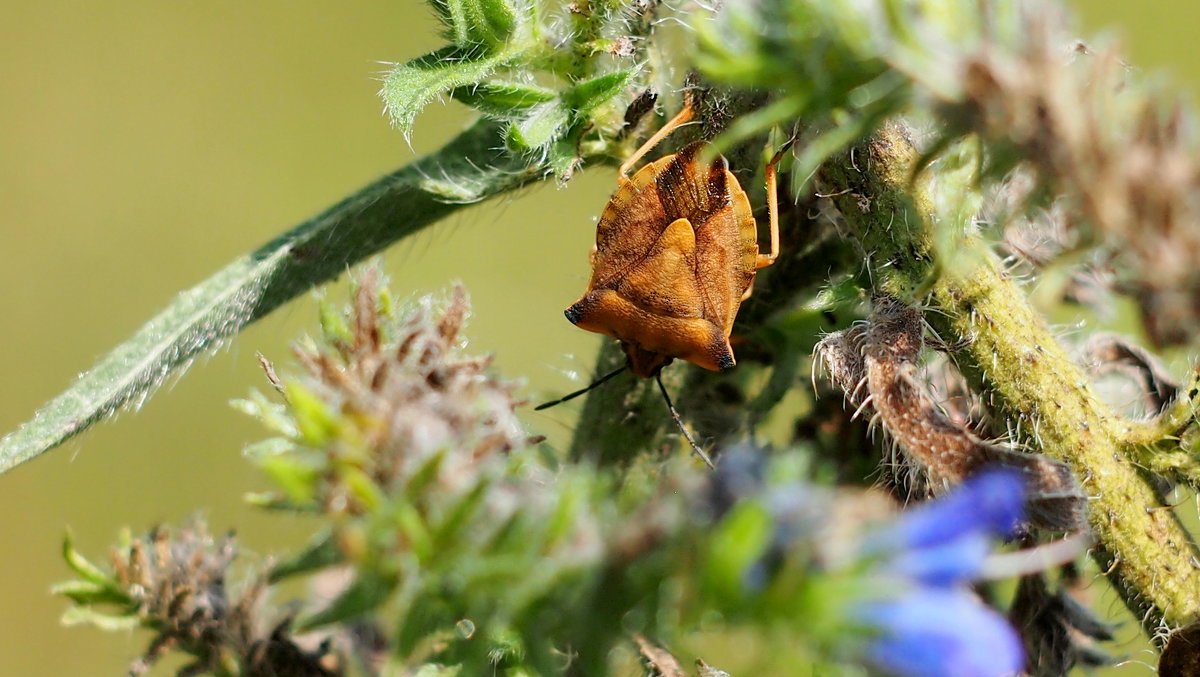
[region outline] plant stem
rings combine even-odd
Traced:
[[[1179,628],[1200,616],[1200,559],[1185,530],[1148,480],[1133,463],[1136,426],[1116,415],[1099,399],[1081,369],[1071,361],[1017,285],[1001,272],[999,261],[980,241],[969,236],[956,243],[954,257],[968,265],[943,260],[935,269],[932,239],[934,211],[931,182],[911,179],[916,153],[902,125],[890,124],[853,149],[853,161],[846,154],[828,161],[821,173],[831,193],[850,189],[835,199],[851,231],[867,250],[877,285],[887,292],[912,298],[914,291],[930,286],[935,311],[929,319],[955,337],[963,347],[955,353],[964,372],[1013,422],[1019,422],[1028,442],[1050,456],[1069,463],[1089,498],[1088,521],[1100,545],[1092,553],[1150,636],[1156,636],[1164,625]],[[967,182],[953,189],[974,190]]]

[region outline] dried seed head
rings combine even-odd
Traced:
[[[1200,274],[1193,263],[1200,258],[1200,230],[1191,226],[1200,220],[1200,169],[1195,160],[1195,139],[1181,104],[1126,83],[1127,66],[1113,48],[1061,50],[1067,35],[1062,18],[1035,2],[1024,6],[1022,43],[1014,47],[983,43],[963,64],[963,97],[956,112],[963,126],[953,133],[976,132],[995,148],[1010,150],[995,155],[1024,158],[1036,181],[1029,195],[1063,195],[1067,208],[1063,213],[1064,240],[1080,243],[1104,243],[1105,252],[1122,271],[1123,290],[1138,298],[1149,333],[1159,344],[1185,343],[1200,325]]]
[[[1068,228],[1071,207],[1066,199],[1060,198],[1043,207],[1030,208],[1030,204],[1037,202],[1035,178],[1030,172],[1017,169],[990,194],[980,216],[982,222],[1004,224],[999,248],[1007,257],[1008,271],[1011,275],[1031,277],[1048,266],[1063,263],[1061,256],[1069,252],[1077,253],[1081,250],[1080,232]],[[1061,288],[1061,300],[1086,307],[1103,319],[1113,319],[1116,273],[1112,264],[1113,254],[1101,249],[1070,265]]]
[[[986,465],[997,464],[1017,470],[1026,478],[1029,495],[1029,518],[1034,525],[1052,529],[1075,530],[1086,528],[1083,512],[1085,500],[1067,466],[1039,455],[1024,454],[981,439],[961,422],[953,419],[931,398],[927,384],[919,377],[918,358],[923,345],[923,321],[919,311],[889,297],[877,297],[868,324],[828,336],[817,345],[817,355],[834,381],[846,394],[849,401],[861,410],[870,407],[878,422],[896,444],[892,471],[899,485],[906,485],[912,492],[937,494]]]
[[[832,383],[843,391],[850,402],[856,406],[860,405],[866,394],[862,387],[865,383],[866,371],[862,350],[866,332],[866,325],[856,325],[848,329],[828,334],[814,347],[815,362],[823,368]]]
[[[195,659],[180,674],[197,674],[215,670],[233,660],[253,675],[287,674],[321,676],[332,675],[319,665],[324,652],[303,652],[286,633],[284,624],[272,630],[260,618],[266,584],[260,577],[244,585],[236,596],[231,597],[226,585],[229,569],[237,554],[236,542],[231,534],[218,541],[210,536],[203,521],[196,520],[180,529],[175,535],[165,528],[155,527],[145,539],[134,539],[128,548],[111,553],[115,580],[136,605],[134,611],[144,625],[157,630],[146,652],[130,666],[130,675],[144,674],[157,660],[171,650],[179,650]]]
[[[525,444],[527,439],[514,411],[513,386],[488,374],[489,358],[463,356],[460,334],[471,309],[463,287],[455,287],[448,301],[439,308],[428,298],[422,299],[408,316],[398,321],[382,315],[379,273],[369,266],[358,282],[348,326],[354,327],[349,341],[331,341],[333,350],[298,345],[295,349],[298,359],[313,378],[317,394],[363,437],[343,452],[356,454],[356,462],[379,487],[394,487],[435,453],[447,453],[442,480],[468,475],[457,470]],[[336,498],[337,488],[327,487],[330,502]],[[335,441],[332,452],[341,453]]]

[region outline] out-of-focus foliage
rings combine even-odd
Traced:
[[[55,589],[76,603],[65,619],[110,628],[142,626],[157,634],[132,671],[140,672],[171,649],[194,657],[184,671],[223,674],[421,674],[442,669],[465,675],[500,669],[509,674],[606,673],[613,648],[630,643],[629,632],[675,638],[716,613],[721,626],[767,629],[778,652],[844,663],[876,664],[901,675],[951,675],[962,666],[936,657],[991,650],[991,663],[1015,669],[1022,659],[1018,635],[966,585],[981,574],[994,537],[1008,535],[1022,523],[1023,480],[1016,474],[985,475],[952,497],[895,519],[888,499],[871,493],[834,495],[804,479],[802,453],[767,455],[750,445],[729,450],[715,476],[682,459],[663,464],[658,480],[562,462],[527,438],[515,417],[511,387],[488,372],[486,359],[468,357],[461,329],[470,309],[461,288],[440,303],[426,299],[398,312],[372,268],[360,277],[351,308],[345,312],[323,304],[321,338],[302,341],[295,350],[306,376],[279,380],[273,397],[258,394],[238,404],[280,435],[252,445],[246,452],[279,489],[250,499],[267,509],[320,515],[328,525],[306,548],[258,573],[236,575],[231,568],[237,552],[231,539],[215,542],[195,523],[174,537],[164,528],[119,546],[108,569],[90,563],[67,541],[64,554],[79,578]],[[322,593],[301,608],[270,608],[271,586],[303,575]],[[971,674],[998,674],[975,659]],[[934,612],[948,606],[964,613],[948,617]],[[924,646],[919,660],[907,652]]]
[[[245,599],[258,599],[268,586],[303,577],[319,591],[297,607],[250,618],[214,584],[232,556],[193,527],[174,542],[160,535],[119,548],[108,571],[66,552],[80,579],[60,588],[78,604],[70,617],[112,627],[139,625],[157,633],[143,663],[174,647],[194,657],[195,670],[268,675],[255,647],[278,646],[292,659],[335,674],[603,674],[621,669],[635,642],[652,675],[684,672],[671,650],[703,635],[753,637],[756,652],[786,664],[907,675],[1055,675],[1108,660],[1093,644],[1110,634],[1082,602],[1073,560],[1091,534],[1094,556],[1149,635],[1162,638],[1200,620],[1200,554],[1171,509],[1170,482],[1199,486],[1195,377],[1181,387],[1153,353],[1120,336],[1096,335],[1070,352],[1030,301],[1026,280],[1057,279],[1049,305],[1106,312],[1118,297],[1140,304],[1143,329],[1159,344],[1193,343],[1200,318],[1195,269],[1197,177],[1185,110],[1131,79],[1114,51],[1079,44],[1058,12],[1038,2],[964,3],[936,0],[758,0],[690,14],[681,32],[695,44],[679,50],[670,6],[619,0],[573,3],[561,14],[506,0],[438,0],[447,47],[392,68],[381,92],[396,125],[409,134],[417,110],[440,96],[454,97],[486,117],[446,150],[405,174],[426,222],[450,212],[444,202],[478,200],[551,174],[564,182],[588,159],[614,161],[647,130],[639,119],[680,87],[701,123],[677,135],[714,141],[737,178],[755,176],[778,138],[797,137],[781,221],[786,253],[760,277],[736,327],[738,369],[715,375],[676,364],[663,373],[718,462],[713,474],[688,461],[657,391],[631,378],[612,380],[589,396],[571,450],[556,450],[531,438],[517,419],[515,389],[464,350],[465,292],[398,311],[374,270],[361,275],[349,309],[322,307],[322,335],[296,346],[303,377],[268,375],[277,392],[239,403],[276,433],[246,452],[276,487],[251,499],[265,509],[319,516],[324,526],[305,548],[247,579]],[[1124,379],[1142,407],[1117,408],[1100,396],[1101,374]],[[1000,593],[982,581],[1021,576],[1005,620]],[[347,199],[347,220],[380,202],[367,193]],[[746,442],[768,426],[784,429],[775,448]],[[885,496],[927,503],[894,517]],[[830,489],[832,482],[863,485],[877,480],[885,492]],[[996,536],[1015,540],[1015,552],[991,555]],[[611,372],[616,349],[600,354],[596,373]],[[377,245],[349,240],[353,260]],[[150,542],[166,554],[148,564]]]

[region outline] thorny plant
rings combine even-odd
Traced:
[[[665,3],[613,0],[572,3],[562,15],[510,0],[433,0],[450,45],[394,69],[384,83],[388,111],[406,134],[419,107],[447,94],[488,118],[430,158],[368,188],[254,256],[265,268],[225,271],[147,326],[150,339],[174,327],[181,341],[119,351],[33,425],[0,444],[0,469],[26,460],[147,390],[216,336],[226,336],[295,293],[453,209],[552,175],[563,183],[588,162],[615,162],[637,142],[658,99],[673,109],[679,88],[692,90],[700,123],[690,133],[715,142],[746,186],[777,138],[798,137],[797,152],[786,161],[795,208],[784,215],[783,256],[760,279],[735,328],[740,366],[720,376],[674,366],[663,378],[680,392],[679,408],[719,458],[715,476],[687,465],[654,391],[618,378],[588,396],[569,452],[531,446],[514,413],[514,390],[458,351],[465,297],[394,320],[391,303],[370,272],[362,279],[351,315],[323,312],[324,337],[297,350],[306,379],[277,381],[284,403],[257,396],[244,405],[280,434],[250,451],[280,490],[256,499],[263,506],[325,514],[330,524],[306,549],[270,568],[268,583],[338,566],[351,573],[335,600],[267,633],[288,647],[294,634],[319,629],[349,637],[335,670],[473,674],[484,667],[516,674],[600,674],[616,665],[609,652],[634,631],[651,670],[681,671],[656,645],[686,641],[711,611],[730,629],[751,627],[756,650],[810,663],[867,664],[894,674],[1000,674],[1011,663],[1041,677],[1104,661],[1092,643],[1108,634],[1080,602],[1075,563],[1053,575],[1031,566],[1000,567],[1023,577],[1008,611],[1020,637],[964,589],[968,581],[987,577],[987,535],[1019,536],[1018,558],[1071,550],[1085,532],[1094,536],[1093,559],[1164,653],[1160,674],[1187,674],[1200,618],[1200,556],[1173,510],[1175,485],[1200,488],[1200,373],[1178,380],[1153,352],[1106,331],[1064,346],[1030,300],[1033,280],[1054,310],[1089,307],[1101,328],[1112,330],[1117,299],[1137,305],[1141,328],[1158,347],[1194,345],[1200,322],[1200,182],[1190,110],[1137,79],[1112,46],[1080,44],[1058,9],[1041,2],[963,3],[946,0],[758,0],[684,15]],[[131,621],[160,633],[147,659],[169,644],[189,653],[206,669],[255,675],[247,649],[264,631],[210,632],[204,606],[175,617],[195,594],[166,593],[179,604],[142,604],[128,576],[94,569],[67,548],[85,584],[73,598],[86,609],[118,600],[116,616],[80,615],[93,622]],[[905,501],[931,500],[890,524],[903,537],[879,547],[859,520],[840,521],[814,476],[867,484],[881,458],[884,487]],[[782,418],[793,435],[770,463],[738,442]],[[815,401],[785,404],[820,360],[834,388],[814,380]],[[933,656],[957,655],[958,665],[906,663],[901,639]],[[1028,517],[1014,533],[1012,513],[979,487],[1020,499]],[[956,611],[976,642],[935,624],[933,610]],[[980,641],[1006,647],[1003,661],[977,660]],[[1100,397],[1113,377],[1125,385],[1125,402]],[[609,373],[619,355],[611,346],[600,354],[596,373]],[[938,505],[956,507],[965,522],[952,529]],[[192,312],[195,298],[212,300],[207,313]],[[116,369],[118,386],[95,381]],[[296,654],[324,662],[320,649]]]
[[[611,652],[630,643],[629,631],[674,636],[719,609],[729,630],[796,626],[807,618],[825,618],[819,627],[788,633],[792,656],[812,652],[849,670],[864,663],[908,674],[940,674],[956,665],[943,661],[923,662],[918,672],[896,668],[891,653],[922,642],[956,655],[980,636],[1009,648],[995,659],[1010,667],[1020,664],[1019,637],[964,584],[984,574],[991,536],[1011,534],[1020,521],[1024,480],[1017,474],[994,474],[922,512],[891,518],[894,506],[883,494],[844,492],[831,504],[831,492],[800,479],[795,452],[768,457],[750,445],[730,450],[714,476],[681,458],[665,463],[660,478],[625,477],[580,466],[561,466],[530,443],[515,420],[511,387],[485,372],[485,361],[462,355],[461,328],[469,307],[460,288],[438,307],[426,298],[397,318],[373,268],[360,277],[350,312],[324,309],[322,338],[296,347],[305,378],[284,380],[268,368],[282,404],[259,395],[241,404],[281,435],[251,447],[249,454],[280,490],[252,498],[261,507],[321,515],[329,523],[303,552],[248,573],[236,598],[226,592],[236,551],[231,538],[215,543],[198,523],[173,538],[162,528],[115,551],[109,571],[92,564],[66,543],[67,559],[80,578],[56,589],[78,605],[67,618],[107,627],[142,627],[154,632],[149,649],[129,670],[135,676],[171,649],[195,658],[178,673],[231,675],[474,674],[496,669],[515,674],[604,674],[621,664]],[[276,583],[308,575],[329,601],[273,608]],[[967,615],[913,620],[883,610],[927,609],[948,603]],[[642,639],[640,653],[658,670],[665,658]],[[1039,567],[1064,557],[1046,550],[1027,562]]]
[[[179,676],[206,674],[241,674],[262,677],[289,675],[319,677],[334,674],[329,647],[325,642],[305,649],[292,640],[288,628],[291,618],[285,615],[273,621],[264,615],[266,584],[265,576],[248,579],[234,596],[226,584],[238,549],[231,534],[217,542],[209,535],[203,522],[195,521],[173,535],[165,528],[154,528],[146,538],[130,539],[110,554],[111,573],[104,572],[75,552],[69,540],[64,548],[69,562],[81,579],[57,585],[54,592],[68,597],[80,606],[67,615],[68,621],[94,623],[103,627],[144,627],[154,634],[146,652],[129,667],[130,677],[144,674],[164,655],[176,651],[192,658],[176,671]],[[118,608],[118,613],[99,613],[95,608],[102,605]]]

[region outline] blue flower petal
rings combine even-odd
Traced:
[[[990,539],[984,533],[974,532],[961,535],[953,541],[935,546],[900,551],[880,568],[890,574],[897,574],[928,585],[943,587],[968,582],[977,577],[991,549]]]
[[[862,603],[855,608],[855,617],[877,629],[879,634],[869,642],[864,656],[869,663],[897,677],[1000,677],[1017,673],[1024,665],[1023,649],[1019,636],[1001,615],[983,605],[967,592],[924,588],[893,599]]]
[[[1007,536],[1012,534],[1023,518],[1025,496],[1024,481],[1017,472],[1006,470],[987,470],[970,478],[949,494],[906,511],[888,531],[876,534],[868,543],[869,549],[877,552],[882,549],[921,548],[946,544],[969,532]]]

